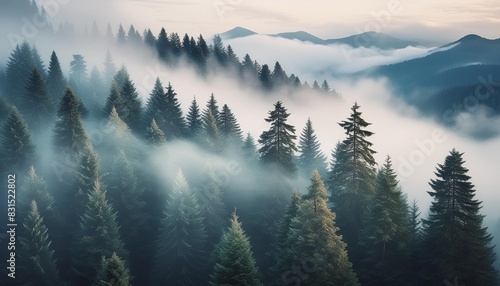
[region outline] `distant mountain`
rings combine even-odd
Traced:
[[[223,40],[239,38],[246,37],[248,36],[257,34],[257,33],[248,29],[241,27],[236,27],[232,29],[220,34],[220,36]]]
[[[359,34],[337,39],[333,39],[325,40],[325,44],[346,44],[355,48],[362,47],[374,47],[385,50],[394,49],[400,49],[405,48],[409,46],[421,46],[418,42],[402,40],[393,37],[382,33],[372,32],[367,32],[365,33]]]
[[[310,42],[316,44],[321,44],[321,45],[325,44],[325,40],[324,40],[304,31],[299,31],[295,32],[288,32],[271,35],[270,36],[288,39],[293,40],[297,40],[305,42]]]
[[[337,39],[329,39],[325,40],[304,31],[297,31],[295,32],[288,32],[266,35],[268,36],[292,40],[297,40],[305,42],[308,42],[319,45],[344,44],[357,48],[362,47],[373,47],[384,50],[397,49],[401,49],[410,46],[421,46],[418,42],[402,40],[382,33],[372,32],[368,32]],[[225,40],[245,37],[258,34],[257,33],[248,29],[240,27],[236,27],[219,35]]]
[[[438,117],[442,121],[447,113],[457,107],[462,111],[466,110],[466,104],[473,104],[477,108],[478,104],[489,107],[494,114],[500,115],[500,39],[491,40],[483,38],[477,35],[468,35],[460,39],[429,52],[427,56],[410,60],[404,62],[378,67],[361,73],[362,75],[379,76],[387,77],[395,88],[395,92],[425,113]],[[481,134],[482,137],[488,137],[488,134]],[[452,121],[446,118],[447,124]]]

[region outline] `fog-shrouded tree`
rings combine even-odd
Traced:
[[[225,103],[219,116],[219,130],[221,135],[222,145],[224,149],[229,150],[239,148],[241,147],[243,141],[241,128],[235,116],[230,109]]]
[[[366,129],[370,124],[361,117],[362,113],[359,110],[360,106],[355,102],[351,109],[352,112],[348,118],[338,124],[345,130],[346,137],[337,147],[334,160],[329,176],[329,185],[333,207],[333,211],[337,214],[337,223],[343,236],[345,241],[349,246],[349,254],[356,268],[360,258],[360,233],[368,212],[368,208],[375,191],[375,171],[374,167],[376,163],[372,155],[376,153],[372,148],[372,143],[367,139],[374,134]]]
[[[160,146],[166,143],[166,137],[164,133],[157,124],[154,118],[151,122],[150,126],[147,128],[145,136],[147,142],[152,145],[155,146]]]
[[[303,173],[309,176],[316,169],[318,170],[321,176],[325,176],[327,171],[326,158],[322,152],[320,148],[320,144],[315,133],[312,123],[309,117],[305,125],[299,138],[299,147],[298,145],[299,153],[299,167]]]
[[[150,29],[145,29],[143,35],[143,40],[145,45],[151,48],[156,48],[157,40]]]
[[[121,67],[116,73],[113,78],[117,86],[119,91],[121,92],[125,83],[125,82],[130,80],[130,76],[127,69],[123,64]]]
[[[54,107],[53,102],[44,79],[36,67],[34,68],[30,74],[30,75],[25,86],[25,90],[21,101],[18,105],[26,120],[34,130],[38,130],[42,126],[48,123],[52,119]]]
[[[292,265],[288,265],[289,270],[282,275],[282,285],[296,285],[297,281],[301,285],[359,285],[351,263],[347,255],[346,244],[338,233],[338,228],[335,223],[335,215],[327,205],[327,198],[326,189],[322,181],[318,172],[314,170],[311,180],[311,184],[308,189],[308,193],[306,197],[300,205],[296,215],[290,222],[289,233],[286,242],[286,246]],[[307,279],[293,271],[295,264],[302,268],[300,273],[307,273]]]
[[[427,192],[433,198],[428,217],[423,220],[424,230],[423,249],[427,250],[423,255],[424,272],[422,276],[423,280],[422,284],[440,284],[444,280],[455,281],[461,285],[498,285],[498,274],[494,266],[495,256],[492,244],[492,236],[483,225],[484,216],[480,212],[482,202],[476,199],[476,190],[471,181],[471,177],[467,174],[469,170],[464,165],[463,154],[454,149],[447,156],[442,164],[438,164],[435,172],[436,178],[431,180],[429,184],[432,190]]]
[[[204,132],[203,137],[204,138],[203,145],[209,150],[215,152],[222,152],[222,144],[220,131],[216,120],[211,111],[207,110],[206,116],[204,116],[203,129]]]
[[[212,93],[209,100],[206,105],[206,107],[203,112],[203,114],[202,116],[204,121],[207,121],[208,113],[210,112],[214,118],[218,128],[219,126],[219,121],[220,113],[218,104],[213,93]]]
[[[120,94],[119,88],[118,87],[114,81],[112,81],[110,89],[109,94],[106,100],[105,106],[103,110],[103,117],[107,118],[108,117],[110,116],[112,109],[115,109],[115,111],[123,116],[125,111],[124,103]]]
[[[7,103],[4,97],[0,94],[0,125],[6,119],[10,111],[11,106]]]
[[[266,165],[273,165],[282,171],[291,176],[295,175],[297,168],[293,160],[293,153],[298,150],[294,141],[296,138],[295,131],[295,127],[287,123],[287,120],[290,115],[280,100],[274,104],[274,110],[269,111],[269,117],[264,120],[272,125],[271,126],[268,131],[264,131],[260,136],[259,142],[262,146],[259,150],[261,162]]]
[[[26,84],[27,80],[35,65],[32,54],[30,45],[26,41],[17,46],[12,52],[7,62],[6,69],[6,94],[5,94],[11,103],[18,104],[24,92],[24,88]]]
[[[169,41],[168,36],[163,26],[157,38],[156,44],[156,48],[158,53],[159,58],[165,61],[168,61],[170,57],[170,45]]]
[[[177,285],[200,285],[207,280],[204,274],[207,255],[204,251],[206,239],[206,232],[203,222],[202,212],[195,196],[187,182],[181,170],[177,173],[175,184],[167,202],[160,228],[160,234],[156,242],[156,246],[155,265],[153,271],[153,279],[157,285],[164,285],[168,284]]]
[[[257,163],[259,158],[258,152],[254,137],[249,133],[247,133],[247,134],[244,141],[242,145],[242,154],[243,158],[249,165],[253,165]]]
[[[187,138],[195,141],[200,140],[200,138],[202,134],[203,128],[203,124],[202,115],[201,115],[199,106],[195,98],[194,97],[189,108],[189,110],[186,116],[186,121],[187,125],[186,136]]]
[[[43,218],[38,209],[36,201],[34,199],[30,204],[30,209],[25,218],[23,224],[24,233],[19,239],[20,243],[19,258],[19,274],[16,278],[20,280],[21,285],[39,286],[65,285],[60,279],[53,248],[52,248],[48,230],[44,223]]]
[[[124,245],[120,237],[116,214],[106,198],[106,191],[99,181],[95,181],[93,190],[89,193],[84,213],[79,220],[79,230],[72,251],[72,266],[75,283],[84,283],[88,284],[96,279],[99,270],[101,265],[101,257],[109,257],[114,253],[126,260],[128,256],[128,252],[124,249]]]
[[[57,119],[54,128],[54,147],[58,149],[55,151],[63,156],[68,156],[76,158],[86,148],[89,141],[80,116],[78,99],[74,95],[71,89],[68,88],[65,94],[61,100],[57,114]]]
[[[271,89],[272,85],[272,77],[271,72],[268,65],[266,64],[264,64],[259,71],[258,77],[262,86],[265,90],[267,90]]]
[[[117,69],[112,56],[109,50],[107,50],[106,53],[104,62],[103,67],[104,65],[103,76],[103,80],[105,85],[110,85],[112,82],[115,75],[117,71]]]
[[[254,260],[249,239],[243,230],[241,225],[235,212],[230,220],[231,225],[223,235],[213,252],[214,262],[213,270],[210,276],[210,286],[227,285],[256,286],[262,285],[257,275],[258,269]]]
[[[130,127],[133,132],[140,133],[142,126],[142,114],[143,110],[142,108],[142,104],[135,86],[131,80],[128,77],[123,84],[121,88],[120,94],[123,101],[123,113],[119,115],[126,124]]]
[[[408,223],[409,219],[407,202],[398,184],[397,178],[392,166],[391,158],[388,156],[384,164],[377,174],[375,192],[374,196],[362,233],[361,242],[361,246],[364,250],[364,258],[361,262],[359,274],[363,285],[392,285],[397,284],[401,285],[407,283],[407,273],[409,265],[410,252]]]
[[[53,51],[50,59],[48,71],[47,84],[48,89],[54,103],[58,103],[63,96],[67,87],[67,83],[62,71],[59,60],[55,51]]]
[[[108,258],[102,257],[101,265],[97,277],[92,286],[129,286],[129,271],[124,262],[115,252]]]
[[[74,54],[73,59],[70,63],[70,70],[69,81],[73,89],[77,90],[79,93],[83,93],[87,87],[88,83],[87,64],[85,59],[82,55],[78,54]],[[83,95],[79,94],[81,96]]]
[[[287,83],[288,77],[285,72],[281,66],[279,62],[276,62],[274,66],[274,67],[273,71],[271,75],[272,83],[274,86],[278,86],[283,85]]]
[[[0,136],[0,143],[2,158],[0,165],[0,169],[4,171],[14,171],[18,173],[26,173],[29,167],[37,163],[37,157],[35,147],[30,130],[29,130],[28,126],[20,114],[14,106],[10,111],[4,124]]]
[[[125,31],[121,23],[118,28],[118,30],[116,36],[116,40],[119,45],[123,45],[127,43],[127,36]]]

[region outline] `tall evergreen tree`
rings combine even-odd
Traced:
[[[157,250],[155,258],[155,266],[153,272],[155,283],[158,285],[164,285],[169,284],[182,286],[185,285],[201,285],[206,279],[203,274],[203,268],[206,255],[203,250],[205,245],[206,233],[200,208],[195,196],[180,170],[177,174],[176,181],[168,201],[161,224],[160,235],[157,241]]]
[[[30,45],[26,42],[23,42],[20,46],[16,46],[16,47],[11,54],[7,63],[6,72],[6,95],[10,101],[15,104],[19,103],[25,88],[27,80],[35,65],[31,51]]]
[[[88,84],[87,64],[83,56],[79,54],[73,55],[73,59],[70,63],[70,70],[69,81],[72,87],[80,96],[84,94]]]
[[[223,148],[230,149],[235,147],[240,148],[243,140],[242,136],[242,132],[239,124],[236,119],[236,118],[232,112],[225,103],[219,117],[219,129],[221,136]]]
[[[305,126],[300,136],[298,150],[299,148],[299,165],[302,171],[309,176],[309,174],[312,174],[313,170],[317,169],[320,173],[320,175],[325,176],[327,171],[326,164],[326,158],[320,149],[320,144],[318,140],[311,122],[309,117]]]
[[[54,255],[54,250],[51,249],[51,242],[49,239],[48,230],[43,221],[43,218],[38,210],[36,201],[32,201],[29,213],[23,223],[25,236],[20,237],[19,266],[21,275],[18,279],[22,280],[22,285],[43,286],[64,285],[60,279]]]
[[[345,130],[347,138],[342,141],[341,148],[337,150],[338,154],[334,165],[332,166],[330,176],[330,188],[333,205],[333,210],[337,215],[337,220],[340,231],[349,247],[351,258],[356,268],[360,258],[360,249],[359,244],[360,240],[360,232],[367,215],[369,205],[374,194],[375,178],[375,173],[374,166],[376,163],[373,157],[375,151],[371,149],[372,143],[366,139],[374,134],[366,129],[371,123],[366,122],[362,117],[357,103],[354,103],[350,117],[338,124]]]
[[[289,114],[280,101],[274,104],[275,109],[273,111],[269,111],[269,117],[264,120],[271,124],[270,130],[262,132],[259,141],[263,146],[259,149],[260,156],[262,163],[275,165],[277,167],[288,174],[293,175],[295,174],[297,169],[293,160],[293,152],[298,151],[294,141],[296,138],[295,131],[295,127],[286,123],[289,116]]]
[[[55,52],[53,50],[50,60],[49,64],[47,82],[47,86],[52,98],[52,101],[58,103],[63,96],[67,87],[67,82],[63,75],[59,60]]]
[[[203,129],[203,122],[198,104],[197,103],[196,98],[193,98],[186,117],[187,125],[187,138],[193,140],[199,140],[200,137]]]
[[[7,170],[19,172],[20,173],[27,172],[29,167],[33,165],[37,161],[36,158],[35,146],[33,142],[31,133],[26,123],[15,107],[12,107],[10,111],[1,133],[0,136],[0,143],[2,158],[1,169],[5,171]]]
[[[65,94],[61,100],[57,114],[57,119],[54,128],[54,147],[57,148],[57,152],[64,156],[68,156],[76,158],[86,147],[89,141],[78,110],[79,104],[71,89],[68,88]]]
[[[33,45],[31,49],[31,51],[34,63],[34,68],[36,68],[44,80],[46,79],[47,75],[45,70],[45,66],[42,60],[37,48]]]
[[[476,191],[467,174],[469,170],[464,165],[463,154],[453,149],[445,159],[444,164],[438,164],[435,174],[437,178],[431,180],[429,184],[432,190],[428,192],[433,199],[428,218],[423,220],[425,237],[423,243],[423,249],[429,250],[424,255],[424,262],[426,271],[423,276],[426,284],[440,284],[444,280],[453,281],[465,285],[498,285],[497,271],[493,267],[495,256],[491,243],[492,237],[483,225],[484,215],[480,214],[481,202],[474,198]]]
[[[250,133],[247,133],[247,135],[243,143],[242,148],[242,153],[243,157],[248,164],[252,165],[258,161],[258,153],[254,138],[253,137]]]
[[[116,40],[119,45],[123,45],[127,43],[127,36],[123,27],[122,24],[120,24],[116,35]]]
[[[161,129],[160,129],[155,120],[156,119],[153,119],[145,134],[147,142],[152,145],[154,146],[158,146],[162,145],[166,143],[166,139],[165,135]]]
[[[113,253],[110,258],[103,258],[101,264],[96,280],[93,284],[93,286],[129,286],[129,271],[124,262],[120,257]]]
[[[109,92],[103,112],[103,116],[106,118],[110,116],[112,109],[113,109],[120,114],[124,115],[125,109],[124,103],[119,91],[119,89],[114,81],[113,81]]]
[[[73,247],[72,266],[75,276],[75,283],[88,283],[95,280],[99,269],[101,265],[101,257],[111,257],[113,252],[122,257],[127,257],[128,253],[124,249],[124,245],[120,238],[119,231],[119,227],[116,221],[116,215],[106,199],[106,191],[99,181],[94,183],[94,189],[89,193],[84,214],[79,218],[79,232],[78,239]]]
[[[219,122],[220,114],[219,107],[213,93],[212,93],[209,100],[206,105],[206,109],[203,112],[203,120],[206,121],[207,121],[208,117],[208,113],[210,112],[214,118],[218,128],[219,126]]]
[[[34,68],[29,77],[28,80],[25,91],[22,98],[22,104],[19,105],[23,114],[24,114],[25,118],[32,128],[37,129],[48,122],[51,118],[53,113],[53,102],[49,94],[45,81],[37,68]]]
[[[213,54],[218,63],[223,66],[226,65],[227,61],[227,52],[220,35],[214,35],[213,40],[212,51],[213,49]]]
[[[110,85],[112,83],[114,75],[116,74],[117,70],[116,71],[116,66],[114,62],[111,54],[109,50],[107,50],[104,62],[104,66],[103,77],[104,82],[106,85]]]
[[[261,84],[263,88],[267,90],[271,89],[272,85],[271,72],[268,65],[266,64],[264,64],[260,70],[259,73],[259,79]]]
[[[164,28],[162,27],[157,39],[156,46],[158,52],[158,56],[163,60],[168,61],[170,57],[169,51],[170,53],[170,45],[169,41],[168,36]]]
[[[153,118],[164,133],[167,139],[171,140],[175,138],[182,138],[186,132],[185,122],[180,105],[177,98],[177,94],[170,83],[168,84],[166,92],[164,92],[161,82],[157,77],[155,85],[147,104],[145,115],[146,122],[151,122]]]
[[[377,175],[375,194],[365,223],[364,232],[361,240],[362,246],[365,250],[365,259],[361,262],[360,277],[363,285],[404,285],[407,281],[407,274],[410,251],[409,245],[408,216],[408,209],[405,198],[398,185],[389,155]]]
[[[287,83],[288,77],[285,72],[282,68],[278,61],[276,62],[272,73],[271,76],[273,84],[277,86],[282,85]]]
[[[123,114],[118,113],[122,119],[133,131],[138,133],[141,131],[142,123],[142,103],[139,97],[136,89],[134,85],[131,80],[127,77],[125,81],[122,86],[120,95],[123,101]],[[116,110],[119,111],[119,109]]]
[[[226,233],[224,233],[213,254],[214,258],[214,269],[210,277],[210,285],[214,286],[223,285],[260,286],[261,284],[257,275],[258,268],[256,266],[249,240],[242,228],[237,216],[234,212],[231,221],[231,225]]]
[[[152,48],[156,48],[157,41],[155,37],[150,29],[148,29],[144,31],[143,36],[144,44],[149,47]]]
[[[356,276],[349,261],[346,249],[346,245],[341,236],[337,233],[338,229],[335,225],[335,214],[333,214],[327,205],[327,197],[326,190],[318,172],[316,170],[312,176],[310,185],[307,197],[298,209],[296,217],[292,219],[286,244],[291,260],[295,264],[300,264],[303,268],[300,273],[307,272],[307,275],[298,276],[291,271],[284,273],[282,279],[283,285],[296,285],[297,281],[301,285],[358,285]],[[288,265],[290,270],[294,265]]]
[[[210,150],[214,152],[218,152],[222,151],[221,135],[215,118],[210,110],[208,110],[205,118],[204,119],[203,129],[204,131],[205,147]]]

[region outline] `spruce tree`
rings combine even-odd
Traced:
[[[88,283],[95,280],[99,269],[101,265],[101,257],[109,257],[114,253],[124,258],[129,255],[124,249],[124,245],[120,238],[116,215],[106,198],[106,191],[99,181],[95,181],[93,190],[89,193],[84,213],[79,220],[79,230],[75,244],[73,248],[72,265],[76,283]]]
[[[109,92],[103,112],[103,116],[106,118],[109,117],[113,108],[116,109],[114,110],[123,116],[124,116],[125,108],[123,100],[120,94],[119,89],[115,82],[113,81]]]
[[[162,221],[161,220],[160,234],[156,242],[157,250],[155,257],[155,266],[153,272],[154,281],[158,285],[201,285],[207,279],[203,276],[204,271],[203,267],[206,260],[206,253],[204,253],[206,234],[200,207],[195,196],[181,171],[179,169],[174,187],[169,197]]]
[[[104,62],[104,67],[103,76],[104,84],[109,86],[112,82],[115,75],[117,71],[111,54],[109,50],[107,50]]]
[[[170,57],[170,45],[169,41],[168,36],[164,28],[162,27],[157,39],[156,46],[159,58],[165,61],[168,61]]]
[[[153,119],[150,126],[148,128],[145,135],[146,137],[146,141],[150,144],[154,146],[160,146],[166,143],[166,139],[165,135],[161,129],[160,129],[155,120],[156,119]]]
[[[337,152],[334,164],[331,169],[330,176],[330,188],[333,205],[333,210],[337,215],[337,220],[340,231],[349,247],[350,251],[350,257],[356,267],[360,259],[360,249],[359,245],[360,239],[360,232],[366,218],[371,200],[374,194],[375,180],[375,173],[374,166],[376,163],[373,157],[374,151],[371,149],[372,143],[366,139],[374,134],[364,128],[372,124],[367,122],[362,118],[357,103],[354,103],[350,117],[338,124],[345,130],[347,138],[343,140]]]
[[[31,133],[26,123],[15,107],[12,107],[6,121],[3,126],[0,136],[0,142],[2,158],[1,166],[3,170],[15,171],[19,173],[27,172],[29,167],[30,166],[35,164],[36,160],[35,146],[33,142]]]
[[[37,129],[47,123],[52,118],[53,110],[53,102],[49,94],[45,81],[37,68],[34,68],[29,76],[25,91],[22,98],[22,104],[18,105],[22,108],[21,110],[25,118],[32,128]]]
[[[100,166],[98,156],[90,144],[83,151],[78,165],[76,169],[75,182],[75,189],[74,200],[67,202],[72,204],[71,211],[75,212],[76,216],[74,218],[76,221],[83,213],[84,209],[86,205],[89,194],[95,187],[95,183],[101,178],[100,173]]]
[[[253,165],[254,164],[258,161],[258,153],[254,138],[253,137],[250,133],[247,133],[247,136],[246,136],[242,146],[242,154],[243,158],[249,165]]]
[[[464,165],[463,154],[453,149],[445,159],[444,164],[438,164],[435,174],[437,178],[431,180],[429,184],[433,191],[427,191],[433,199],[427,219],[423,219],[424,233],[423,249],[430,250],[425,253],[423,262],[427,271],[423,275],[426,285],[439,284],[444,280],[456,281],[462,285],[498,285],[497,272],[494,267],[495,255],[491,244],[492,236],[483,225],[483,216],[480,212],[482,202],[475,199],[476,190],[470,181],[471,177],[467,174],[469,170]]]
[[[33,200],[30,205],[30,210],[25,219],[23,225],[25,235],[19,238],[20,242],[19,261],[19,270],[20,274],[18,279],[22,280],[22,285],[42,286],[64,285],[60,279],[54,255],[48,233],[48,230],[43,221],[43,218],[38,210],[37,203]]]
[[[169,82],[165,93],[159,79],[157,78],[155,85],[147,104],[145,118],[146,122],[150,122],[154,119],[160,128],[165,134],[168,140],[182,138],[185,133],[185,123],[180,105],[177,98],[177,94]]]
[[[67,82],[63,75],[59,60],[55,52],[53,50],[50,60],[49,64],[47,82],[47,86],[52,98],[53,102],[58,103],[63,96],[67,87]]]
[[[206,105],[206,108],[203,112],[203,116],[202,116],[204,121],[207,121],[208,113],[210,112],[214,118],[218,128],[219,126],[219,120],[220,114],[218,105],[213,93],[212,93],[209,100]]]
[[[238,220],[235,212],[230,220],[231,224],[226,233],[225,232],[213,253],[214,259],[214,268],[210,278],[210,286],[227,285],[252,286],[259,286],[261,284],[257,275],[258,268],[256,266],[249,240],[242,228],[241,224]]]
[[[137,90],[131,80],[127,77],[121,88],[121,92],[120,94],[123,101],[123,110],[122,114],[119,114],[123,121],[135,132],[140,133],[142,125],[142,103],[138,96]],[[119,111],[119,109],[116,110]]]
[[[273,85],[278,86],[282,85],[287,83],[288,76],[286,74],[279,63],[280,62],[276,62],[274,68],[273,73],[272,71],[271,77]]]
[[[260,70],[259,73],[259,79],[262,86],[265,90],[270,90],[272,86],[272,83],[271,72],[268,65],[266,64],[264,64]]]
[[[235,149],[236,148],[240,148],[243,140],[242,136],[242,132],[239,124],[236,119],[236,118],[232,112],[225,103],[219,117],[219,130],[221,135],[222,145],[225,150]]]
[[[11,108],[9,104],[5,101],[4,97],[0,94],[0,124],[3,123],[4,119],[6,119],[7,118]]]
[[[297,169],[293,160],[293,152],[298,151],[294,141],[296,138],[295,131],[295,127],[286,123],[289,116],[289,114],[280,101],[274,104],[275,109],[273,111],[269,111],[269,117],[264,120],[270,123],[271,125],[270,129],[262,133],[258,142],[263,145],[259,150],[261,160],[264,165],[273,165],[277,167],[282,171],[289,175],[295,175]]]
[[[193,100],[189,108],[189,110],[186,117],[187,125],[187,138],[193,140],[199,140],[200,137],[203,129],[203,121],[201,116],[199,107],[197,103],[196,98],[193,98]]]
[[[212,113],[209,109],[205,118],[204,119],[203,130],[204,128],[204,139],[205,147],[209,150],[214,152],[218,152],[222,151],[221,136],[217,123],[216,118],[212,114]]]
[[[313,170],[317,169],[322,176],[326,175],[326,159],[320,149],[320,144],[318,140],[311,122],[309,117],[303,130],[300,136],[298,150],[299,148],[299,165],[303,173],[308,175],[312,174]]]
[[[365,257],[361,263],[360,276],[363,285],[401,285],[407,283],[407,274],[410,251],[409,245],[408,216],[408,208],[405,199],[396,179],[396,175],[392,167],[391,157],[387,156],[384,166],[378,172],[376,182],[375,194],[366,221],[361,242]]]
[[[61,100],[57,114],[57,119],[54,128],[54,147],[57,148],[57,152],[65,157],[68,156],[75,158],[86,148],[89,141],[78,110],[79,104],[71,89],[68,88],[65,94]]]
[[[300,276],[292,272],[294,265],[288,265],[289,271],[284,273],[282,277],[282,281],[283,285],[289,285],[293,282],[302,285],[358,285],[357,278],[349,261],[346,248],[346,243],[342,240],[342,236],[337,233],[338,229],[335,224],[335,214],[333,214],[327,205],[327,196],[325,187],[318,172],[314,170],[311,180],[311,184],[308,190],[307,198],[300,205],[296,217],[292,219],[286,244],[289,252],[291,262],[302,267],[300,273],[308,274]]]
[[[129,286],[129,271],[124,262],[120,257],[114,253],[108,258],[103,257],[100,268],[95,281],[92,285],[95,286]]]
[[[6,70],[6,95],[10,102],[14,104],[18,104],[25,90],[24,90],[27,80],[35,65],[32,55],[30,46],[27,42],[23,42],[20,46],[16,46],[16,47],[11,54],[8,60]]]

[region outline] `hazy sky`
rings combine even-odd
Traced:
[[[290,0],[148,0],[102,0],[93,5],[94,1],[67,0],[61,1],[61,11],[69,12],[71,10],[87,21],[92,21],[95,17],[103,26],[113,16],[121,15],[119,19],[114,19],[128,25],[133,23],[142,29],[149,26],[156,35],[161,25],[168,30],[184,33],[209,35],[222,32],[237,26],[242,26],[261,33],[275,33],[287,31],[305,30],[323,38],[335,38],[371,30],[383,32],[405,38],[442,43],[454,40],[466,34],[473,33],[490,38],[499,38],[500,8],[497,0],[476,0],[434,1],[426,0],[416,1],[406,0],[362,1],[358,0],[344,1],[310,0],[306,1]],[[60,13],[56,18],[67,17],[68,13]],[[42,3],[48,0],[36,0]]]

